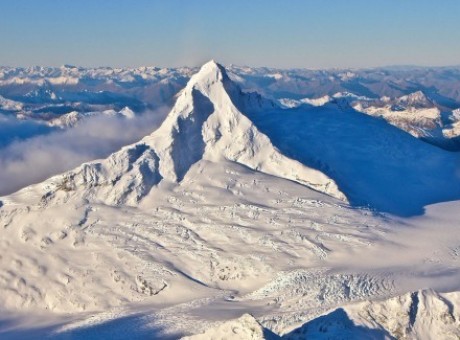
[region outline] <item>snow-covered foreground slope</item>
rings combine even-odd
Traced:
[[[457,294],[420,293],[415,313],[412,293],[428,287],[438,292],[460,291],[458,202],[436,204],[423,213],[423,205],[458,198],[458,157],[422,142],[380,120],[357,113],[349,115],[314,108],[309,110],[282,110],[261,96],[243,93],[228,77],[223,67],[210,61],[191,79],[161,127],[137,143],[125,147],[107,159],[89,163],[0,199],[0,264],[1,338],[27,338],[50,336],[57,338],[175,338],[207,332],[202,338],[230,333],[254,338],[319,334],[341,335],[341,327],[353,334],[421,334],[424,320],[434,320],[433,334],[447,335],[455,330]],[[372,209],[355,207],[360,195],[382,210],[387,209],[400,216],[382,214]],[[443,328],[436,321],[444,316],[445,305],[455,321]],[[378,319],[389,311],[395,315],[394,322]]]
[[[308,334],[320,339],[365,338],[382,339],[383,335],[401,338],[400,334],[418,334],[418,338],[446,337],[458,330],[459,293],[422,292],[417,297],[412,293],[427,287],[442,291],[459,291],[458,249],[460,241],[455,214],[459,204],[453,203],[431,208],[427,216],[407,221],[387,220],[361,212],[333,206],[325,200],[321,201],[305,196],[295,200],[283,199],[269,211],[273,213],[290,212],[277,225],[265,221],[272,216],[265,209],[252,207],[250,202],[267,204],[263,197],[272,196],[266,191],[261,197],[254,194],[260,190],[250,182],[238,184],[248,203],[232,206],[228,200],[235,199],[232,194],[224,195],[222,203],[214,206],[207,205],[200,216],[195,209],[201,202],[180,190],[175,196],[168,196],[157,214],[139,213],[137,221],[130,210],[101,212],[105,217],[111,213],[114,220],[85,233],[85,238],[76,248],[57,242],[36,254],[28,241],[19,245],[48,268],[47,273],[36,276],[33,283],[46,285],[48,302],[60,296],[59,306],[64,309],[58,315],[37,313],[39,309],[24,305],[19,314],[10,310],[0,333],[3,338],[33,339],[42,334],[64,339],[106,338],[113,339],[179,338],[183,335],[199,334],[250,312],[263,328],[286,338],[303,339],[298,334]],[[298,185],[288,182],[280,183],[271,179],[266,184],[287,187],[282,197],[296,197]],[[55,282],[58,273],[73,268],[67,283]],[[249,322],[236,322],[239,334],[253,333],[244,329]],[[223,188],[216,187],[213,191],[204,191],[221,200]],[[248,222],[244,225],[227,225],[229,219]],[[15,257],[24,263],[24,268],[31,265],[16,252]],[[170,201],[176,202],[179,209],[167,210]],[[143,304],[126,304],[128,298]],[[237,175],[240,180],[248,175],[242,172]],[[162,279],[167,286],[160,293]],[[199,196],[204,190],[192,190]],[[30,280],[22,270],[23,280]],[[143,275],[143,279],[135,279],[134,275]],[[118,303],[121,308],[108,308]],[[207,334],[223,334],[211,330]],[[231,329],[236,329],[232,320]]]

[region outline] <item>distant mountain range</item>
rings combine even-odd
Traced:
[[[287,70],[230,66],[228,70],[229,77],[246,91],[254,91],[287,107],[296,107],[300,105],[318,105],[335,104],[341,109],[351,108],[357,111],[382,118],[417,137],[450,150],[459,150],[460,125],[457,112],[460,107],[460,68],[454,67],[429,68],[417,67],[399,67],[353,70],[315,70],[297,69]],[[64,66],[59,68],[36,67],[28,68],[0,67],[0,114],[14,116],[21,120],[30,119],[54,126],[66,127],[73,124],[82,117],[91,116],[99,112],[118,112],[126,108],[138,115],[165,105],[172,105],[175,95],[198,69],[192,68],[164,69],[153,67],[127,68],[100,68],[90,69],[71,66]]]

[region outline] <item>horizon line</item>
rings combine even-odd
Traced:
[[[231,63],[227,65],[217,61],[217,63],[226,67],[232,67],[262,69],[285,70],[301,70],[318,71],[363,70],[380,69],[403,68],[433,69],[452,68],[460,68],[460,64],[436,65],[408,64],[391,64],[376,66],[338,67],[340,66],[322,67],[282,67],[266,66],[240,65]],[[27,66],[14,66],[1,64],[0,68],[15,68],[20,69],[43,68],[55,69],[62,68],[93,69],[131,69],[148,68],[171,69],[179,69],[184,68],[193,69],[198,68],[210,61],[216,59],[210,59],[206,62],[192,66],[187,65],[177,66],[142,65],[136,66],[111,66],[107,65],[91,66],[85,66],[66,63],[58,66],[56,65],[38,65],[38,64]]]

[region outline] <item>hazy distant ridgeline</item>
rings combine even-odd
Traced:
[[[6,98],[29,104],[53,103],[58,104],[85,103],[89,105],[100,105],[125,106],[130,104],[140,109],[157,105],[168,100],[183,87],[192,74],[198,70],[194,68],[174,68],[164,69],[156,67],[122,68],[84,68],[65,65],[59,68],[47,67],[19,68],[0,67],[0,95]],[[418,91],[423,91],[441,105],[454,109],[460,107],[460,67],[440,67],[436,68],[416,67],[397,67],[366,69],[339,69],[325,70],[257,68],[249,67],[229,66],[228,71],[230,77],[245,88],[255,90],[269,97],[298,99],[306,97],[314,98],[341,92],[348,92],[372,98],[389,97],[398,97]]]

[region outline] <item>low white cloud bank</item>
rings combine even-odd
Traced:
[[[154,112],[146,113],[133,119],[127,119],[111,116],[95,116],[81,121],[76,127],[65,130],[53,131],[46,134],[33,135],[29,138],[12,142],[0,149],[0,195],[6,195],[16,191],[28,185],[42,181],[54,175],[71,169],[85,162],[106,157],[123,146],[137,141],[154,131],[159,125],[165,116],[166,108]]]
[[[56,130],[56,128],[49,127],[48,125],[31,120],[18,120],[13,117],[0,114],[0,150],[13,142],[23,140],[34,136],[47,134],[52,132]]]

